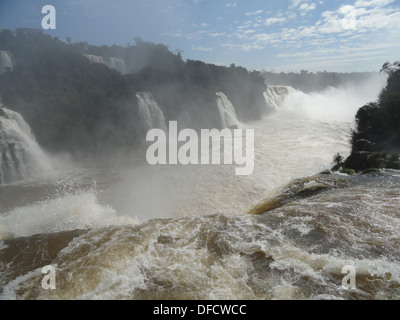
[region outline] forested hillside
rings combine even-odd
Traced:
[[[134,148],[143,142],[144,134],[140,125],[140,118],[136,93],[145,91],[152,93],[165,115],[166,120],[178,120],[180,127],[207,128],[219,128],[221,123],[216,100],[216,92],[224,92],[235,106],[238,118],[242,121],[259,119],[263,113],[267,112],[263,95],[266,88],[263,78],[260,73],[235,66],[223,67],[192,60],[184,61],[180,52],[172,53],[165,45],[149,43],[135,38],[135,45],[119,46],[96,46],[85,43],[73,43],[68,37],[65,41],[43,34],[41,30],[21,29],[14,31],[3,29],[0,33],[0,50],[11,52],[15,60],[15,67],[0,76],[0,96],[4,105],[22,115],[31,126],[39,143],[48,150],[57,152],[66,151],[78,156],[100,153],[106,153],[111,149],[122,147]],[[107,62],[114,60],[123,61],[125,72],[119,72],[103,63],[93,63],[88,56]]]
[[[356,127],[352,136],[352,153],[342,164],[339,158],[337,168],[341,167],[358,171],[383,168],[400,169],[399,152],[400,154],[400,62],[394,63],[385,63],[381,71],[388,73],[388,79],[387,84],[381,92],[377,101],[368,104],[364,106],[357,112],[356,119]]]
[[[315,92],[319,92],[329,87],[339,87],[349,83],[357,84],[369,77],[377,74],[377,72],[362,72],[342,73],[321,71],[319,72],[310,72],[306,70],[303,70],[299,72],[282,72],[278,73],[273,71],[263,71],[261,72],[265,80],[268,85],[280,85],[291,86],[306,93]]]

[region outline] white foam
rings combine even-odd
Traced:
[[[28,206],[16,208],[11,211],[0,216],[0,241],[12,237],[24,237],[36,234],[50,233],[78,229],[85,229],[111,225],[136,224],[137,220],[131,217],[121,216],[117,215],[116,211],[110,207],[100,205],[94,192],[85,191],[78,194],[68,194],[49,200],[39,202]]]
[[[337,88],[333,87],[329,87],[322,92],[315,92],[308,94],[298,90],[290,92],[281,103],[278,112],[275,116],[280,118],[289,119],[307,119],[330,120],[334,119],[348,121],[353,121],[358,110],[369,102],[376,101],[381,90],[386,82],[386,77],[379,75],[356,84],[350,83]]]

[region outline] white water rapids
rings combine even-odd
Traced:
[[[2,194],[14,196],[14,202],[0,208],[0,232],[4,241],[0,243],[0,298],[9,299],[360,299],[399,298],[400,278],[400,233],[399,199],[400,175],[396,172],[388,172],[379,176],[351,177],[340,175],[309,177],[330,166],[334,154],[341,152],[344,156],[349,153],[349,137],[353,122],[345,117],[333,120],[328,117],[333,111],[328,108],[322,117],[309,117],[303,112],[296,112],[293,117],[283,117],[289,113],[284,101],[276,115],[242,126],[255,129],[255,170],[252,176],[235,176],[234,165],[175,166],[121,165],[102,170],[78,170],[63,178],[45,183],[3,187]],[[257,216],[246,213],[261,201],[277,196],[283,187],[297,177],[305,187],[323,184],[330,187],[326,192],[302,199],[296,198],[270,212]],[[45,291],[40,288],[41,266],[55,264],[57,271],[57,290]],[[342,266],[354,264],[357,271],[357,290],[347,291],[342,288]],[[374,99],[379,89],[378,85],[369,96],[358,96],[359,106]],[[297,108],[311,109],[313,102],[320,103],[318,97]],[[28,193],[37,195],[35,200],[20,201]],[[18,258],[21,251],[29,252],[22,261]]]

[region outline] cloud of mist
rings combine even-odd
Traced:
[[[327,120],[336,120],[353,121],[358,110],[369,102],[376,101],[380,92],[386,83],[386,76],[381,74],[377,74],[368,77],[359,82],[348,82],[337,88],[329,87],[320,92],[315,92],[307,94],[299,90],[287,96],[280,107],[278,112],[275,116],[279,118],[302,119]]]

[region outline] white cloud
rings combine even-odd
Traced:
[[[287,21],[287,19],[283,17],[281,18],[270,18],[265,20],[264,24],[267,26],[269,26],[276,23],[282,23]]]
[[[388,49],[399,48],[400,44],[396,45],[384,43],[373,44],[367,44],[355,47],[332,48],[326,49],[321,49],[278,55],[279,58],[290,58],[290,61],[295,61],[295,63],[281,67],[279,68],[292,69],[318,69],[322,67],[325,68],[331,66],[338,66],[349,65],[363,61],[374,61],[377,59],[384,60],[388,58]]]
[[[341,6],[337,11],[326,11],[322,13],[323,20],[320,20],[317,30],[322,33],[338,33],[345,32],[351,29],[358,33],[388,28],[388,31],[400,28],[400,10],[392,8],[383,8],[382,5],[388,4],[390,0],[371,0],[373,1],[357,0],[353,7],[352,5]],[[363,3],[368,5],[368,7],[359,7]],[[350,28],[347,26],[353,26]]]
[[[282,54],[278,54],[277,57],[282,58],[287,58],[300,57],[304,57],[311,56],[312,54],[312,52],[296,52],[298,53],[286,54],[288,53]]]
[[[256,10],[258,11],[248,12],[244,15],[249,16],[258,15],[263,13],[263,10]]]
[[[289,8],[291,10],[297,9],[303,17],[304,16],[308,13],[306,12],[308,12],[316,9],[317,5],[316,3],[313,3],[308,0],[292,0],[290,5]]]
[[[249,39],[251,34],[256,33],[256,31],[252,29],[247,29],[249,30],[243,29],[238,29],[234,34],[235,37],[241,40],[244,40]]]
[[[182,30],[178,30],[176,31],[167,32],[160,34],[163,36],[179,37],[182,37],[183,35],[181,31]]]
[[[349,0],[346,5],[339,5],[331,10],[322,12],[316,18],[316,8],[324,3],[319,0],[291,0],[287,12],[279,11],[269,12],[266,20],[262,14],[267,14],[266,10],[259,10],[246,13],[247,21],[239,20],[224,29],[212,30],[202,34],[196,32],[195,37],[218,38],[221,47],[228,49],[248,52],[270,48],[276,48],[278,52],[277,58],[286,60],[294,66],[310,67],[344,65],[359,61],[371,61],[385,57],[389,60],[392,52],[400,52],[400,7],[391,4],[395,0]],[[310,24],[311,18],[303,21],[304,25],[291,24],[296,17],[303,16],[310,13],[311,11],[316,19]],[[205,47],[193,47],[193,50],[209,52],[214,49]],[[354,28],[347,27],[353,18],[355,22]],[[234,3],[230,3],[228,7],[232,7]],[[276,26],[280,28],[273,28],[269,26]],[[384,43],[391,44],[385,47]]]
[[[316,9],[316,5],[315,3],[307,4],[309,3],[304,3],[300,5],[299,10],[305,12],[312,11],[310,10],[314,10]]]
[[[292,0],[291,3],[290,7],[288,8],[292,9],[296,8],[305,0]]]
[[[356,7],[380,7],[385,6],[394,2],[396,1],[394,0],[357,0],[355,4],[353,5]]]
[[[198,46],[193,46],[192,49],[193,51],[197,51],[210,52],[215,50],[213,48]]]
[[[218,37],[226,35],[226,33],[224,32],[219,33],[215,32],[217,33],[211,33],[210,36],[213,37]]]

